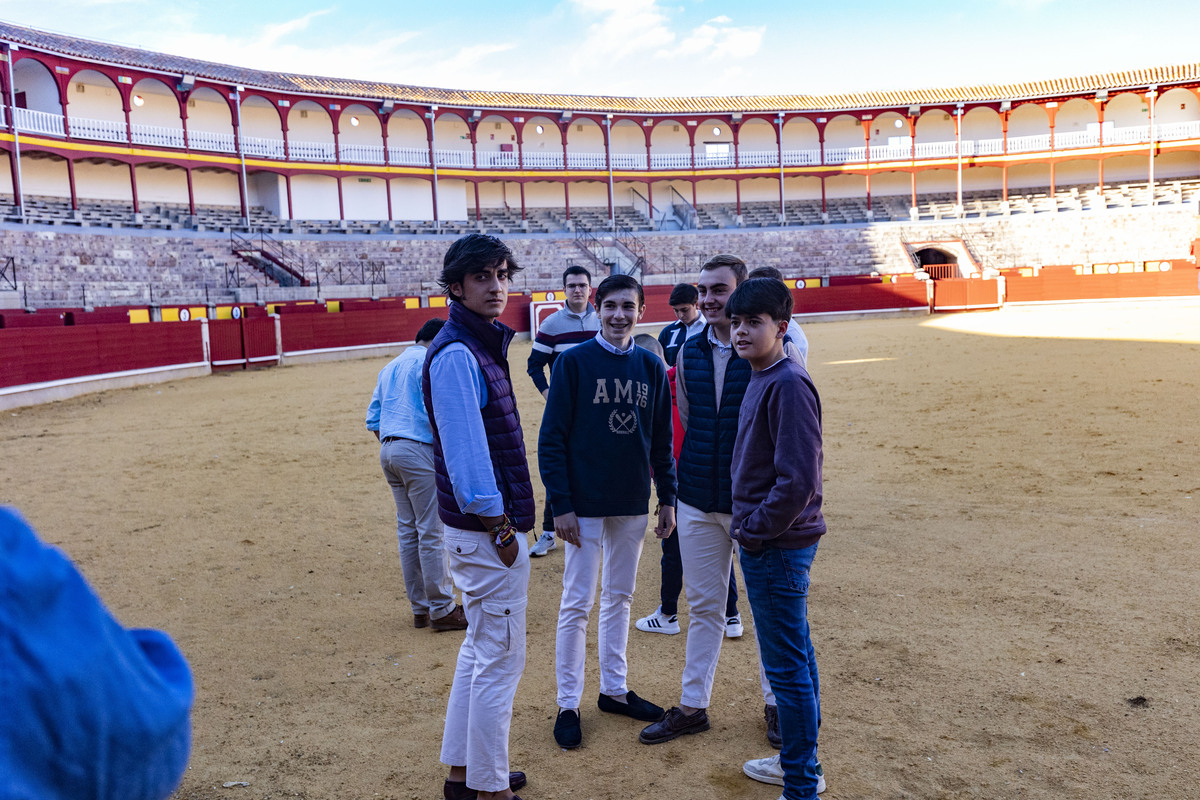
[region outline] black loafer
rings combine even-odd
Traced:
[[[600,711],[623,715],[637,720],[649,722],[656,722],[662,719],[664,715],[664,709],[640,697],[634,691],[628,690],[626,697],[626,702],[622,703],[605,694],[600,694],[597,705]]]
[[[581,745],[582,737],[579,712],[572,710],[559,710],[554,727],[554,737],[557,744],[564,749],[575,749]]]
[[[477,790],[468,788],[465,782],[451,781],[447,780],[444,784],[444,800],[477,800]],[[527,782],[525,773],[518,771],[509,772],[509,780],[510,790],[514,792],[524,787]]]

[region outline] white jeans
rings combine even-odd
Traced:
[[[466,531],[446,526],[445,539],[451,573],[462,594],[464,609],[469,625],[459,652],[447,709],[440,761],[450,766],[465,766],[467,787],[496,793],[509,787],[509,734],[515,693],[526,664],[526,608],[530,568],[526,536],[517,536],[520,550],[512,567],[504,567],[490,533]]]
[[[598,622],[598,649],[600,668],[600,694],[619,695],[626,692],[627,663],[626,654],[632,593],[635,587],[637,566],[646,534],[648,515],[579,518],[580,546],[566,544],[562,595],[557,626],[556,651],[557,704],[560,708],[578,709],[582,698],[586,656],[586,630],[589,616],[595,597],[597,580],[602,574],[600,607]]]
[[[710,703],[714,677],[726,628],[725,609],[731,568],[736,544],[730,536],[731,514],[703,512],[680,501],[677,507],[677,533],[683,570],[684,587],[689,608],[688,615],[685,663],[682,678],[681,704],[697,708],[707,708]],[[759,669],[764,701],[771,706],[776,703],[761,663],[760,655]]]
[[[450,577],[443,537],[443,525],[438,517],[433,449],[432,445],[403,438],[381,444],[380,453],[381,466],[393,493],[396,507],[398,545],[406,591],[415,615],[426,615],[439,620],[455,609],[454,588]]]

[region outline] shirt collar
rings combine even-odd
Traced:
[[[603,337],[602,332],[597,332],[595,338],[598,343],[607,351],[616,355],[626,356],[632,353],[636,346],[631,337],[629,349],[620,350]]]
[[[732,350],[732,340],[727,344],[723,343],[717,338],[711,325],[707,326],[707,335],[709,343],[715,347],[725,351]]]

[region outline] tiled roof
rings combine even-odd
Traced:
[[[0,40],[69,57],[194,76],[198,78],[268,90],[466,108],[590,112],[646,115],[794,111],[832,111],[989,102],[1007,99],[1056,98],[1159,84],[1200,83],[1200,62],[1086,76],[1021,83],[825,95],[720,96],[698,97],[627,97],[448,89],[263,71],[142,50],[138,48],[56,34],[0,21]]]

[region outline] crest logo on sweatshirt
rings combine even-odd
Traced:
[[[615,410],[610,413],[608,420],[610,431],[616,434],[633,434],[637,429],[637,414],[633,411],[625,411]]]

